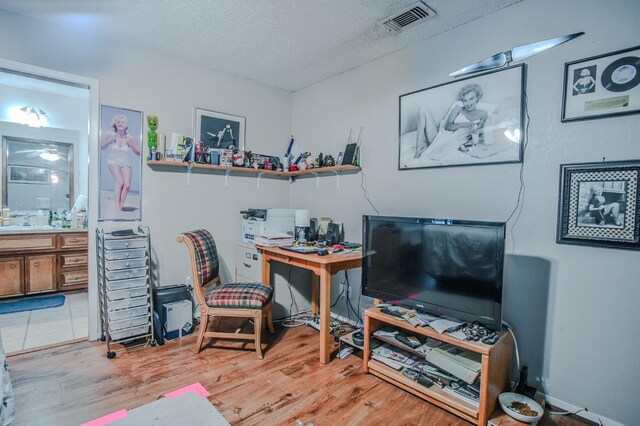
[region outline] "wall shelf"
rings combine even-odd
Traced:
[[[165,170],[169,169],[178,170],[182,169],[186,170],[190,169],[208,173],[223,174],[227,176],[232,173],[237,174],[251,175],[277,178],[281,178],[293,180],[297,178],[308,177],[317,177],[321,175],[328,174],[335,175],[356,173],[360,171],[361,167],[350,165],[343,165],[309,169],[302,171],[287,172],[240,167],[222,166],[166,160],[154,160],[152,161],[147,161],[147,165],[153,169],[158,170]]]

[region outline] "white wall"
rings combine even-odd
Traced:
[[[192,133],[192,109],[196,106],[247,117],[247,147],[263,154],[282,154],[293,122],[296,138],[306,150],[336,154],[343,149],[350,127],[356,132],[364,124],[363,164],[369,196],[381,214],[505,221],[517,203],[520,166],[508,165],[404,171],[397,171],[398,95],[449,81],[447,73],[512,46],[579,31],[588,33],[579,39],[528,60],[528,89],[530,124],[524,167],[525,190],[520,212],[509,223],[505,318],[516,325],[523,358],[549,396],[630,425],[640,414],[633,402],[639,390],[640,347],[635,326],[640,289],[637,284],[638,252],[555,244],[559,164],[565,163],[640,158],[638,115],[565,124],[559,123],[564,62],[629,47],[637,42],[640,4],[633,0],[617,0],[612,2],[529,0],[317,84],[292,95],[286,92],[64,30],[0,11],[0,57],[100,79],[100,103],[158,114],[161,133]],[[143,166],[143,223],[151,227],[154,256],[163,285],[181,281],[189,273],[186,250],[175,243],[177,233],[197,227],[208,227],[217,237],[223,262],[223,278],[232,277],[233,244],[239,240],[240,210],[249,207],[280,207],[289,204],[295,208],[310,208],[313,216],[327,216],[345,222],[348,240],[360,241],[361,215],[375,213],[361,193],[361,175],[343,176],[339,191],[333,178],[323,178],[317,191],[315,179],[299,179],[295,185],[264,179],[259,191],[254,179],[232,176],[227,190],[222,176],[196,174],[188,187],[184,173],[158,172]],[[359,272],[349,272],[354,294],[359,294]]]
[[[530,365],[530,377],[553,401],[588,408],[610,422],[636,424],[640,414],[636,401],[640,388],[640,341],[637,336],[640,260],[639,252],[559,244],[555,243],[560,164],[640,158],[639,115],[569,123],[560,123],[564,63],[633,46],[639,39],[640,3],[635,0],[605,2],[581,1],[528,0],[295,93],[293,104],[294,135],[307,150],[335,154],[343,150],[350,127],[356,132],[364,124],[363,167],[369,197],[382,215],[455,218],[473,220],[506,221],[518,203],[520,164],[397,171],[399,95],[451,81],[448,73],[511,47],[584,30],[586,35],[527,60],[527,90],[530,124],[523,168],[524,192],[519,211],[508,223],[504,318],[515,325],[523,363]],[[311,209],[311,217],[328,216],[345,223],[347,240],[361,241],[361,215],[375,213],[361,191],[361,175],[343,176],[338,191],[330,178],[325,178],[317,191],[314,179],[300,180],[292,187],[292,207]],[[349,273],[355,295],[359,294],[359,270]],[[334,279],[333,295],[337,294],[340,276]]]
[[[173,60],[61,28],[0,10],[0,58],[98,79],[100,84],[100,104],[136,110],[159,116],[159,132],[169,135],[173,132],[191,135],[193,131],[193,109],[198,107],[246,117],[246,148],[264,154],[280,154],[286,149],[291,130],[291,94],[285,91]],[[240,241],[241,217],[238,211],[251,207],[286,207],[289,202],[288,185],[286,181],[263,178],[259,190],[255,178],[232,174],[226,189],[223,175],[193,173],[189,187],[184,171],[177,172],[152,170],[144,164],[142,182],[142,223],[151,228],[152,256],[158,285],[184,283],[186,276],[191,274],[186,248],[176,243],[175,238],[181,232],[201,227],[209,229],[216,237],[222,262],[221,272],[223,280],[234,279],[234,246]],[[96,160],[90,159],[90,178],[97,180]],[[90,205],[97,205],[96,193],[90,193]],[[130,227],[135,224],[117,223],[104,226]],[[91,274],[90,286],[96,286],[95,277]],[[95,230],[89,229],[89,234],[93,240]]]

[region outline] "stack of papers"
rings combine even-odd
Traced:
[[[415,355],[409,353],[399,348],[386,343],[382,345],[373,349],[372,350],[372,358],[393,368],[399,370],[406,366],[411,366],[417,363],[419,358]]]
[[[470,384],[474,382],[480,373],[481,367],[481,355],[455,346],[450,344],[445,344],[435,348],[426,354],[426,360],[437,367],[457,377]]]
[[[456,330],[465,324],[462,322],[453,321],[445,319],[439,319],[429,322],[429,326],[435,330],[440,334],[446,331],[450,331],[452,332]]]
[[[279,246],[285,244],[292,244],[294,240],[293,236],[289,235],[285,233],[272,233],[268,234],[257,235],[254,240],[256,245],[271,246]]]

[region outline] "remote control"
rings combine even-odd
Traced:
[[[397,318],[404,319],[403,316],[403,315],[396,311],[391,310],[385,307],[384,307],[380,309],[380,312],[397,317]]]
[[[431,387],[434,383],[433,381],[428,378],[424,376],[420,375],[417,380],[419,384],[420,384],[426,387]]]
[[[402,372],[405,376],[413,380],[419,380],[420,376],[420,374],[414,371],[405,369]]]

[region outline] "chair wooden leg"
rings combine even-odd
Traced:
[[[263,359],[262,349],[261,344],[262,320],[262,312],[261,314],[254,317],[254,327],[255,341],[256,351],[259,359]]]
[[[275,329],[273,324],[272,311],[272,307],[269,307],[267,311],[267,324],[269,328],[270,333],[273,334],[275,333]]]
[[[199,328],[198,335],[196,342],[195,348],[194,350],[195,354],[198,354],[200,350],[202,343],[203,343],[204,335],[207,329],[209,319],[209,315],[207,314],[201,314],[201,320]]]

